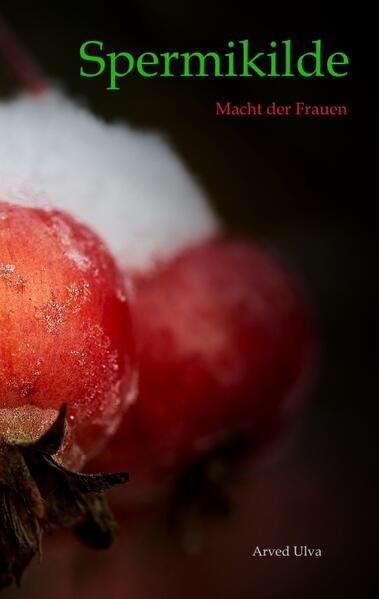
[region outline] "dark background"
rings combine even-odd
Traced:
[[[369,19],[364,6],[303,4],[299,9],[249,2],[247,8],[239,2],[227,4],[194,1],[186,5],[174,2],[135,1],[127,2],[90,2],[78,5],[1,2],[1,11],[48,74],[75,97],[86,99],[90,108],[107,119],[123,117],[134,124],[164,132],[207,191],[209,197],[230,226],[271,242],[300,274],[314,301],[320,337],[320,372],[307,415],[291,451],[248,489],[240,518],[225,531],[214,530],[201,562],[178,557],[172,548],[137,550],[131,558],[134,570],[129,573],[129,597],[150,597],[223,597],[250,598],[366,596],[375,556],[374,511],[374,481],[377,468],[374,447],[377,423],[375,353],[373,325],[376,312],[373,207],[376,191],[369,188],[369,178],[374,166],[369,147],[375,106],[368,82],[368,47],[362,32]],[[310,40],[321,38],[327,51],[345,51],[351,59],[350,75],[346,78],[302,79],[143,78],[130,76],[121,81],[120,92],[107,92],[105,78],[87,79],[79,78],[79,46],[87,39],[102,39],[109,51],[224,51],[227,40],[248,39],[258,49],[265,49],[271,40],[292,39],[298,48],[306,51]],[[290,104],[297,100],[312,104],[347,104],[348,117],[259,118],[215,116],[215,101]],[[247,558],[247,551],[256,546],[282,546],[292,542],[323,547],[322,560],[266,561],[264,567]],[[34,597],[42,594],[40,569],[16,597]],[[16,90],[12,74],[0,64],[0,94]],[[108,578],[105,589],[99,579],[96,596],[125,596],[112,592]],[[96,558],[99,571],[109,558]],[[75,596],[72,588],[61,598]],[[77,597],[87,596],[83,585]]]

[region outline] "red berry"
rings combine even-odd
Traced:
[[[254,439],[254,447],[260,447],[279,433],[300,401],[310,372],[313,344],[309,314],[303,295],[293,278],[275,259],[260,247],[247,240],[220,236],[195,247],[189,248],[170,262],[136,280],[135,318],[139,344],[140,370],[140,392],[137,400],[125,416],[121,426],[96,466],[112,463],[114,467],[127,466],[134,481],[162,480],[167,475],[176,473],[231,435],[242,434]]]
[[[0,439],[14,443],[35,441],[51,425],[64,402],[68,409],[65,440],[59,455],[61,462],[76,467],[97,453],[119,422],[133,385],[134,371],[133,356],[134,352],[129,310],[120,273],[106,247],[92,231],[63,212],[17,206],[0,200]]]

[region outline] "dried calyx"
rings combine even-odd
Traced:
[[[24,570],[35,555],[41,552],[41,541],[43,532],[56,528],[74,528],[78,536],[87,544],[95,548],[107,548],[112,542],[117,531],[117,525],[102,493],[115,485],[125,483],[129,478],[127,473],[95,474],[81,474],[67,470],[55,461],[54,456],[60,448],[63,440],[66,406],[62,407],[55,422],[45,434],[34,443],[9,444],[0,438],[0,589],[14,582],[19,584]]]
[[[185,468],[176,481],[169,503],[166,520],[169,532],[173,532],[183,550],[187,553],[197,552],[201,545],[201,536],[202,523],[210,518],[223,520],[228,518],[234,511],[234,506],[229,493],[232,483],[244,481],[245,471],[245,458],[251,454],[255,447],[255,440],[250,436],[241,432],[229,435],[225,439]]]

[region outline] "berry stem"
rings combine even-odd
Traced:
[[[3,57],[5,61],[14,73],[26,92],[35,95],[40,95],[49,91],[49,86],[40,69],[28,52],[17,37],[15,33],[0,14],[0,53]]]

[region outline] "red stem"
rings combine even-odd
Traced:
[[[5,61],[11,68],[27,93],[34,95],[39,95],[47,92],[49,87],[42,73],[29,54],[17,38],[15,34],[0,15],[0,55],[2,55]]]

